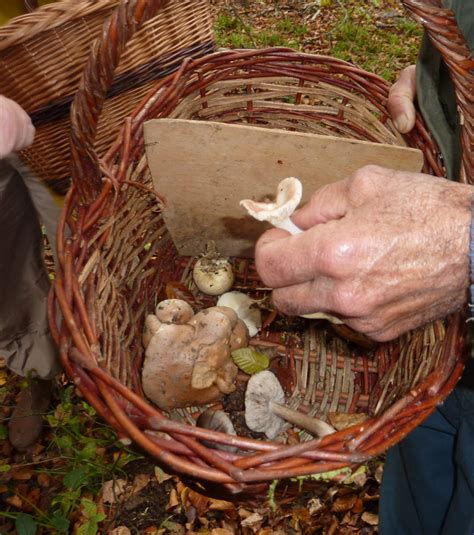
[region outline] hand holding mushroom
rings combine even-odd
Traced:
[[[231,351],[248,345],[248,332],[244,323],[239,319],[234,311],[226,307],[211,307],[195,314],[189,304],[181,300],[172,299],[163,301],[157,305],[154,315],[147,315],[143,340],[146,347],[144,364],[142,374],[142,386],[147,397],[163,410],[209,403],[218,399],[224,394],[230,393],[235,389],[234,382],[238,370],[231,358]]]

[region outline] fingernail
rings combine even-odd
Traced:
[[[398,131],[402,133],[406,133],[408,129],[409,125],[409,118],[407,114],[406,113],[402,113],[402,114],[395,118],[394,122],[396,127]]]

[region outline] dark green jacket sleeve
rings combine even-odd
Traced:
[[[443,156],[448,178],[458,179],[461,155],[459,124],[459,119],[456,107],[454,89],[450,79],[448,71],[440,55],[431,45],[425,35],[422,45],[417,65],[417,82],[418,102],[420,109],[429,128],[438,143]],[[474,51],[474,0],[443,0],[444,6],[453,10],[460,28],[471,50]]]

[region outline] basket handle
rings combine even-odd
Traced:
[[[439,51],[449,70],[456,92],[456,96],[462,127],[461,139],[462,151],[462,159],[460,181],[467,183],[474,184],[474,98],[472,89],[474,85],[474,58],[457,23],[454,12],[443,7],[440,0],[401,0],[406,8],[412,15],[415,20],[423,25],[433,46]]]
[[[98,122],[105,98],[114,78],[114,72],[127,43],[136,32],[166,4],[168,0],[122,0],[108,21],[104,25],[101,35],[94,44],[83,74],[71,108],[71,175],[83,201],[89,203],[93,201],[102,189],[101,175],[98,158],[94,148],[94,142],[97,131]]]

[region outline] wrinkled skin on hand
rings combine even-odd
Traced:
[[[256,246],[256,266],[264,284],[273,288],[273,301],[277,309],[288,314],[323,312],[340,316],[350,327],[378,341],[390,340],[405,332],[460,309],[468,301],[469,273],[469,245],[472,187],[422,174],[401,172],[374,166],[368,166],[358,170],[351,178],[323,187],[315,193],[309,203],[293,214],[292,221],[305,231],[292,237],[284,231],[273,229],[262,235]],[[413,127],[414,68],[405,72],[391,90],[389,108],[405,131]]]

